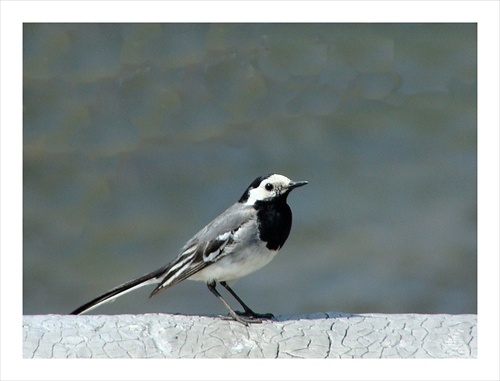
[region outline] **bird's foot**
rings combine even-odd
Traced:
[[[266,320],[274,319],[274,315],[269,313],[263,314],[256,313],[250,310],[245,312],[235,311],[235,315],[231,313],[227,316],[220,317],[224,320],[234,320],[239,322],[247,326],[250,324],[257,324],[262,323],[263,319]]]
[[[268,313],[260,314],[262,313],[257,313],[251,310],[248,310],[244,312],[236,311],[236,313],[240,316],[250,317],[254,318],[267,320],[271,320],[275,318],[273,314],[272,313]]]

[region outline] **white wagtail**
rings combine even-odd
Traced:
[[[176,258],[164,267],[118,286],[110,290],[73,311],[71,314],[81,314],[137,288],[150,284],[158,284],[149,297],[186,279],[205,281],[210,291],[225,305],[233,319],[244,324],[262,322],[261,318],[273,318],[273,314],[258,314],[251,310],[225,282],[242,277],[259,269],[271,261],[284,244],[290,232],[292,221],[292,214],[286,198],[292,189],[305,185],[307,181],[295,182],[280,174],[270,174],[256,178],[245,191],[239,200],[207,225],[186,243]],[[244,312],[235,312],[216,289],[217,281],[243,306]]]

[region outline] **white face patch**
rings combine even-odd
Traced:
[[[286,187],[290,184],[291,180],[285,176],[277,174],[274,174],[269,177],[261,181],[258,187],[250,190],[248,199],[246,203],[248,205],[253,205],[257,201],[262,201],[269,200],[278,196],[283,193],[284,189],[286,192]]]

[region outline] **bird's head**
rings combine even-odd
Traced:
[[[267,175],[261,176],[255,179],[245,191],[239,201],[241,203],[252,205],[258,201],[271,201],[281,199],[285,200],[289,192],[293,189],[307,184],[307,181],[301,181],[295,182],[282,175],[276,174],[269,174]]]

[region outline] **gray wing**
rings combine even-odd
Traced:
[[[183,251],[195,244],[196,244],[213,240],[222,235],[238,228],[244,223],[255,216],[255,210],[252,206],[236,203],[231,206],[221,214],[208,224],[188,241],[181,250],[181,256]]]
[[[255,215],[255,209],[251,206],[244,205],[237,203],[230,207],[201,230],[186,243],[177,257],[165,267],[162,275],[156,278],[163,278],[157,287],[153,291],[150,296],[156,295],[155,294],[188,278],[199,271],[216,262],[226,254],[226,248],[232,244],[234,235],[243,225],[251,220]]]

